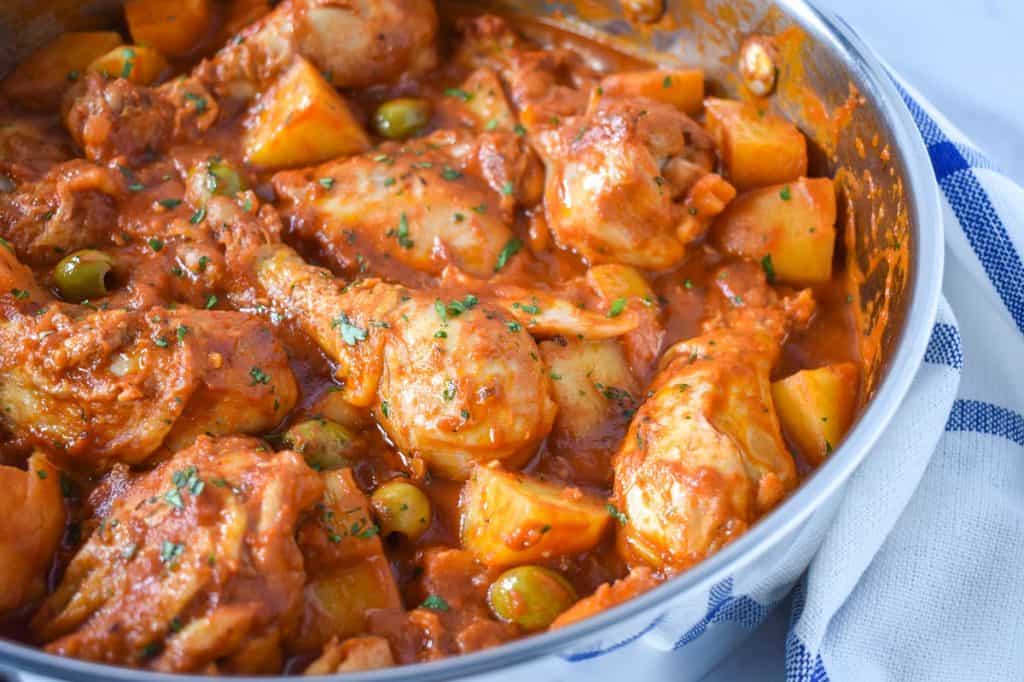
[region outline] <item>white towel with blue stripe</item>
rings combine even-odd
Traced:
[[[786,679],[795,682],[863,682],[888,681],[966,682],[1024,680],[1024,437],[1024,190],[996,169],[914,91],[903,84],[903,95],[927,146],[943,196],[946,249],[944,297],[925,360],[907,400],[865,464],[854,475],[834,526],[793,596],[790,628],[786,640]],[[721,670],[707,679],[736,679]]]

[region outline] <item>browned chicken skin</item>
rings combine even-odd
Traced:
[[[264,673],[277,671],[282,661],[281,643],[293,633],[299,618],[305,571],[294,537],[298,517],[318,500],[323,489],[318,477],[295,452],[270,453],[264,443],[251,438],[202,438],[154,470],[138,477],[111,507],[108,515],[73,560],[61,584],[35,617],[32,630],[51,652],[111,663],[131,664],[167,672],[197,672],[215,669],[230,672]]]

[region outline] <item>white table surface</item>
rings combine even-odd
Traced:
[[[810,0],[842,16],[873,49],[961,129],[993,161],[1018,182],[1024,183],[1024,0]],[[763,682],[784,679],[784,646],[790,611],[788,601],[768,619],[743,648],[706,678],[706,682]]]

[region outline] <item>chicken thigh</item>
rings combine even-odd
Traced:
[[[560,126],[537,135],[537,143],[547,168],[545,201],[548,223],[557,241],[565,248],[572,249],[592,263],[620,263],[653,270],[669,268],[682,260],[685,245],[677,233],[686,213],[682,200],[692,184],[711,169],[715,159],[713,141],[701,127],[673,107],[642,99],[627,100],[601,99],[582,117],[568,119]]]
[[[0,248],[0,346],[0,400],[4,405],[0,422],[19,439],[45,450],[60,461],[80,468],[103,469],[115,462],[132,464],[144,461],[163,446],[172,449],[189,444],[196,435],[265,431],[277,424],[296,402],[297,387],[285,353],[268,328],[256,318],[240,313],[183,308],[140,311],[92,308],[55,302],[34,283],[31,272],[17,261],[10,249]]]
[[[300,515],[319,501],[324,485],[298,454],[288,451],[273,453],[259,440],[235,437],[216,439],[202,436],[195,444],[155,469],[136,478],[113,503],[108,515],[73,559],[61,583],[32,621],[32,630],[51,653],[109,663],[127,664],[165,672],[277,673],[282,663],[281,642],[294,632],[301,614],[305,570],[294,537]]]

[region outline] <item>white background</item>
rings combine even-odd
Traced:
[[[1018,182],[1024,184],[1024,0],[810,0],[815,4],[842,16],[879,55],[936,106],[992,160]],[[771,617],[743,648],[708,677],[705,682],[760,682],[784,679],[784,644],[789,618],[788,602]]]

